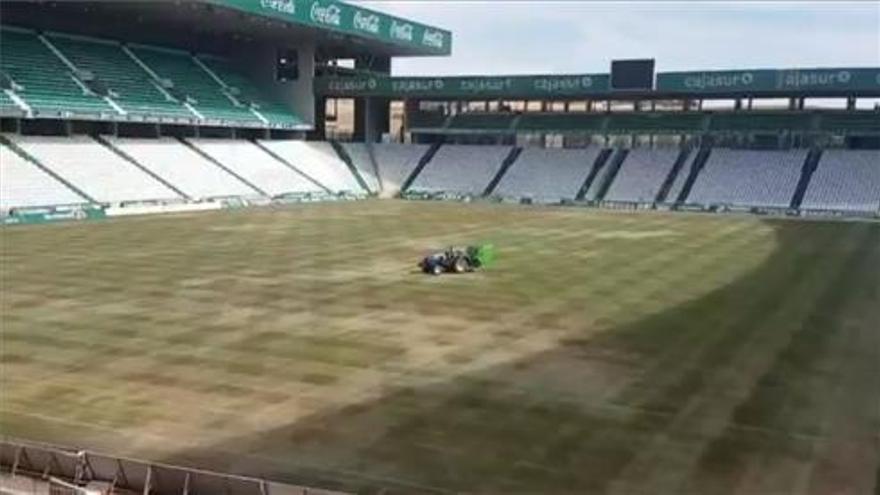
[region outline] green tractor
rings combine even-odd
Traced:
[[[461,247],[450,247],[443,251],[435,252],[424,257],[418,264],[419,268],[426,274],[437,275],[444,273],[462,273],[471,272],[491,265],[495,258],[494,246],[490,244]]]

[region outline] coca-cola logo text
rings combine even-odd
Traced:
[[[325,5],[317,2],[312,5],[310,13],[311,19],[315,22],[323,24],[332,25],[337,27],[341,25],[341,8],[335,4]]]
[[[294,0],[261,0],[260,3],[261,7],[268,10],[272,10],[283,13],[293,15],[296,13],[296,6]]]
[[[425,29],[422,39],[422,44],[426,46],[437,48],[443,48],[444,44],[444,36],[442,32],[434,30],[429,29]]]
[[[363,12],[358,10],[354,16],[353,22],[354,28],[360,30],[376,34],[378,34],[380,30],[380,19],[378,15]]]
[[[394,20],[391,25],[391,29],[390,31],[392,38],[398,39],[398,40],[413,41],[413,27],[411,24],[400,22]]]

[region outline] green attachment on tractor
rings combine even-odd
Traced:
[[[476,247],[476,253],[474,257],[479,262],[481,267],[487,267],[491,265],[495,260],[496,255],[494,245],[490,244],[484,244]]]

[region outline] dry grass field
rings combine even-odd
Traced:
[[[880,453],[880,224],[775,220],[715,215],[605,212],[583,209],[427,202],[365,201],[2,229],[2,324],[0,425],[3,435],[335,488],[384,493],[876,494]],[[431,277],[416,272],[418,258],[433,247],[493,241],[500,257],[491,269],[470,275]]]

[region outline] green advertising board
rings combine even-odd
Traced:
[[[334,0],[205,0],[213,4],[257,15],[270,17],[293,23],[311,27],[330,30],[414,49],[420,55],[447,55],[451,53],[452,35],[449,31]]]
[[[733,71],[678,72],[659,73],[657,77],[657,90],[665,92],[704,94],[721,93],[795,93],[803,91],[836,93],[880,91],[880,68],[830,68],[824,69],[749,70]]]
[[[67,207],[26,209],[14,211],[9,215],[2,218],[2,225],[19,225],[51,223],[76,220],[94,220],[106,218],[106,212],[102,206],[86,205],[85,206]]]
[[[372,96],[399,98],[413,97],[428,98],[531,98],[574,97],[607,93],[609,86],[609,74],[580,74],[573,75],[501,76],[427,77],[335,77],[319,78],[315,80],[315,92],[320,95],[339,97]]]
[[[429,77],[384,77],[380,76],[324,77],[315,79],[315,90],[318,95],[338,97],[358,97],[371,96],[397,98],[454,99],[504,98],[543,99],[589,97],[602,97],[611,95],[609,74],[572,74],[568,75]],[[880,94],[880,68],[807,69],[681,72],[658,73],[656,91],[660,92],[705,95],[732,93],[753,94],[795,94],[806,92],[837,94]]]

